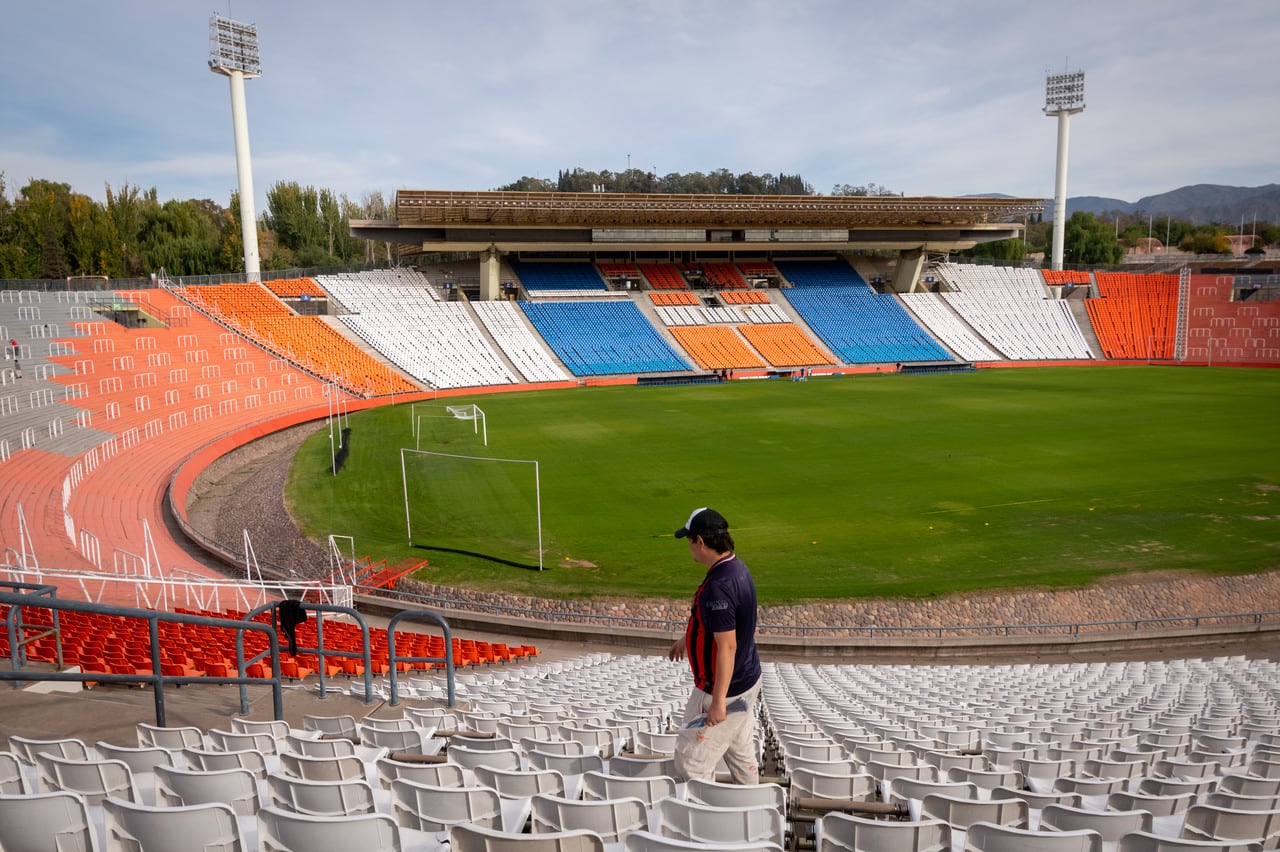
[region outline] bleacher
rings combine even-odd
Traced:
[[[973,362],[1001,361],[1001,356],[967,325],[937,294],[924,292],[899,294],[903,304],[913,312],[935,337],[947,346],[962,360]]]
[[[77,294],[28,294],[29,303],[0,302],[0,325],[16,331],[8,313],[39,306],[40,331],[46,352],[25,364],[20,397],[17,382],[0,386],[0,478],[7,484],[0,497],[0,519],[7,530],[16,530],[19,504],[27,522],[25,547],[44,559],[44,569],[137,574],[149,565],[204,576],[213,572],[194,561],[184,546],[169,535],[163,497],[175,468],[194,451],[240,426],[323,405],[322,383],[200,314],[163,289],[110,293],[110,302],[143,304],[153,315],[169,317],[173,325],[130,328],[100,319]],[[135,589],[92,580],[101,595],[128,594],[127,604],[135,604]]]
[[[585,262],[556,261],[538,262],[522,261],[513,257],[509,264],[531,299],[566,298],[584,298],[605,296],[617,291],[611,291],[593,263]]]
[[[521,302],[520,307],[559,359],[577,376],[688,371],[690,367],[657,332],[632,301],[617,302],[583,301],[552,302],[534,301]]]
[[[685,290],[689,289],[688,283],[675,264],[660,262],[653,263],[639,263],[638,267],[652,288],[656,290]]]
[[[951,287],[942,294],[946,302],[1003,357],[1012,360],[1087,360],[1093,357],[1066,300],[1047,298],[1045,281],[1037,270],[975,266],[945,263],[937,266],[936,271]]]
[[[1139,662],[934,666],[764,663],[758,717],[759,785],[675,777],[675,734],[689,689],[687,666],[660,657],[587,653],[554,662],[521,659],[459,675],[458,707],[441,707],[438,673],[406,675],[406,703],[358,715],[304,714],[292,723],[231,716],[219,727],[137,725],[132,741],[34,737],[15,730],[0,757],[0,847],[111,849],[151,825],[185,826],[183,838],[201,848],[290,850],[389,849],[530,852],[689,850],[880,850],[1004,852],[1011,850],[1273,850],[1280,842],[1280,666],[1272,660],[1236,656]],[[212,825],[189,822],[191,812],[205,814]],[[61,846],[33,841],[59,835]]]
[[[173,292],[193,305],[278,355],[336,384],[354,394],[370,396],[412,392],[421,389],[397,374],[331,327],[320,317],[298,315],[261,285],[254,283],[232,283],[217,285],[192,285],[174,288]]]
[[[850,364],[943,361],[952,360],[951,356],[911,318],[893,296],[875,293],[850,265],[843,260],[777,262],[778,271],[794,286],[783,292],[791,305],[825,345],[842,361]]]
[[[465,302],[441,302],[423,277],[416,273],[414,278],[388,281],[386,276],[353,273],[335,276],[318,276],[318,282],[353,312],[337,318],[372,348],[418,381],[437,388],[492,386],[517,383],[519,379],[510,370],[477,325]]]
[[[470,303],[479,319],[517,369],[527,381],[534,382],[564,381],[570,378],[529,327],[524,315],[515,304],[507,301],[480,301]]]
[[[1096,275],[1097,297],[1086,300],[1085,304],[1096,335],[1106,357],[1116,359],[1171,359],[1175,356],[1176,330],[1178,317],[1179,277],[1175,275],[1137,274],[1099,271]]]
[[[1233,300],[1235,280],[1229,276],[1209,275],[1191,275],[1189,284],[1187,319],[1188,333],[1186,358],[1196,363],[1280,363],[1280,301],[1261,302],[1250,299]]]

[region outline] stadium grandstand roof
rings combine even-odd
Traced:
[[[996,197],[805,196],[592,193],[400,190],[396,197],[396,221],[352,220],[352,235],[418,247],[424,251],[497,249],[504,251],[601,251],[619,249],[742,250],[963,249],[978,243],[1018,236],[1027,217],[1044,212],[1045,200]]]

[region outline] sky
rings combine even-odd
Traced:
[[[272,183],[297,181],[359,200],[378,190],[390,201],[397,189],[488,190],[527,176],[554,178],[560,169],[782,173],[799,174],[822,194],[839,184],[877,184],[911,197],[989,193],[1045,199],[1054,195],[1057,120],[1043,115],[1046,73],[1084,70],[1087,108],[1071,119],[1068,196],[1097,195],[1129,201],[1197,183],[1255,186],[1280,182],[1280,91],[1269,68],[1280,39],[1280,7],[1272,0],[1239,0],[1225,7],[1200,0],[1085,0],[1051,3],[1034,0],[480,0],[213,0],[208,6],[184,0],[7,0],[0,38],[0,165],[11,196],[32,177],[58,181],[101,201],[105,185],[155,188],[161,199],[209,198],[225,206],[237,184],[228,79],[208,70],[210,15],[258,25],[263,75],[245,83],[254,186],[259,210]]]

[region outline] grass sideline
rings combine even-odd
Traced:
[[[883,375],[666,387],[619,386],[475,396],[488,415],[490,457],[540,459],[546,572],[537,572],[407,546],[398,448],[413,445],[408,406],[388,406],[352,415],[349,455],[339,476],[330,476],[327,430],[305,442],[291,467],[286,498],[304,533],[321,540],[330,533],[353,535],[357,552],[395,561],[428,557],[427,581],[546,597],[621,595],[685,598],[700,571],[673,532],[695,506],[712,505],[729,517],[739,551],[755,573],[761,604],[853,597],[924,597],[987,589],[1080,586],[1114,574],[1178,569],[1238,574],[1280,567],[1280,457],[1272,441],[1280,415],[1280,370],[1134,366],[1007,369],[943,375]]]

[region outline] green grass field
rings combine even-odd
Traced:
[[[305,443],[291,469],[286,498],[305,533],[321,540],[330,533],[354,536],[357,552],[396,562],[407,557],[431,559],[422,580],[549,597],[609,595],[687,597],[694,570],[685,545],[671,535],[694,507],[713,505],[729,518],[739,551],[755,574],[762,604],[866,596],[933,596],[978,589],[1077,586],[1114,574],[1179,569],[1238,574],[1280,567],[1280,457],[1274,441],[1280,417],[1280,370],[1155,367],[997,369],[946,375],[884,375],[670,387],[607,387],[466,397],[487,412],[489,446],[450,444],[446,451],[540,461],[545,572],[408,546],[398,448],[414,446],[408,406],[388,406],[351,416],[350,454],[338,477],[330,476],[327,429]],[[494,505],[492,512],[527,515],[526,507]],[[458,500],[492,500],[481,492]]]

